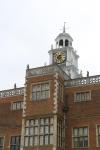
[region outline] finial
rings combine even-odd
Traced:
[[[27,64],[27,68],[25,69],[29,70],[29,64]]]
[[[89,77],[89,71],[87,71],[87,77]]]
[[[14,89],[16,89],[16,83],[14,83]]]
[[[65,26],[66,22],[64,22],[63,31],[63,33],[67,32],[65,30]]]

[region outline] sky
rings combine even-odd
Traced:
[[[86,76],[86,72],[89,71],[91,75],[96,75],[100,74],[100,68],[99,70],[100,62],[100,41],[99,43],[100,37],[100,0],[8,0],[0,0],[0,71],[0,91],[2,90],[9,89],[13,88],[15,82],[18,88],[24,86],[25,81],[25,77],[26,67],[28,63],[31,69],[37,67],[42,66],[46,63],[48,66],[49,62],[49,56],[48,52],[51,48],[51,44],[54,44],[54,41],[58,34],[62,31],[64,22],[66,22],[66,32],[72,36],[73,40],[73,46],[79,56],[80,56],[79,61],[79,70],[83,70],[83,75]]]

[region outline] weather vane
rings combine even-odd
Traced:
[[[65,26],[66,22],[64,22],[63,31],[64,34],[65,32],[65,28],[66,30]]]
[[[66,28],[66,22],[64,22],[63,31],[63,33],[66,33],[66,29],[69,29],[69,27]]]

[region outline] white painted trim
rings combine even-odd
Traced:
[[[74,94],[74,102],[77,103],[86,102],[91,101],[91,90],[85,90],[81,91],[75,91]],[[81,101],[83,100],[77,101],[76,100],[76,94],[79,93],[85,93],[88,92],[90,93],[90,99],[89,100],[85,100]]]

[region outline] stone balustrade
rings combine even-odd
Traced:
[[[68,75],[56,64],[54,65],[50,65],[36,68],[31,69],[27,69],[26,73],[26,77],[37,76],[45,75],[58,73],[59,74],[66,80],[69,79]]]
[[[84,77],[75,79],[67,80],[65,83],[65,87],[68,87],[79,86],[91,84],[96,84],[100,83],[100,75],[95,75],[97,76]]]
[[[20,95],[24,95],[24,87],[20,87],[22,88],[17,88],[6,90],[0,91],[0,98],[8,97]]]

